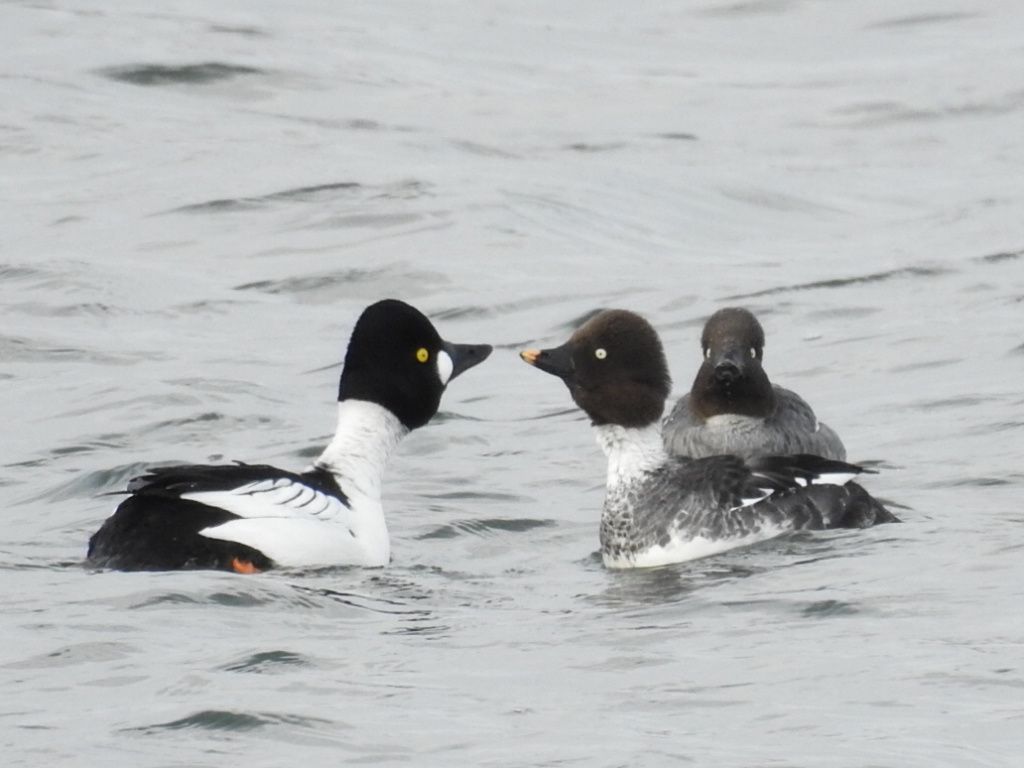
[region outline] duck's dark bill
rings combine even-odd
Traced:
[[[571,348],[566,344],[559,347],[545,350],[528,349],[521,352],[520,357],[529,364],[545,372],[558,376],[563,379],[571,373],[573,368]]]
[[[462,373],[487,359],[494,348],[490,345],[482,344],[478,345],[443,342],[442,349],[451,357],[453,368],[449,381]]]
[[[708,361],[714,372],[715,380],[725,384],[729,384],[748,374],[747,370],[751,355],[745,350],[736,345],[732,345],[712,354]]]

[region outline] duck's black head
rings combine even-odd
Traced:
[[[733,414],[762,417],[768,416],[774,408],[774,396],[771,384],[762,366],[765,335],[762,326],[751,312],[742,308],[725,308],[714,313],[705,324],[701,341],[704,359],[691,389],[691,407],[701,417],[706,419],[716,415]]]
[[[488,345],[456,344],[444,341],[428,318],[415,308],[399,300],[387,299],[370,305],[363,311],[352,332],[339,385],[338,400],[356,399],[374,402],[391,411],[410,431],[424,425],[435,415],[446,386],[455,377],[486,359],[493,349]]]
[[[625,310],[605,310],[596,315],[575,331],[565,344],[551,349],[522,351],[521,356],[525,362],[563,379],[577,405],[588,414],[594,425],[616,424],[626,427],[642,427],[658,422],[671,386],[671,382],[661,342],[655,330],[643,317]]]

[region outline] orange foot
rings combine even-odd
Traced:
[[[231,562],[231,567],[234,572],[242,574],[254,574],[262,572],[250,561],[234,557]]]

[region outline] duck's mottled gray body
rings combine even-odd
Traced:
[[[609,473],[600,529],[602,557],[609,567],[641,567],[688,560],[774,537],[786,531],[865,527],[897,519],[858,484],[848,480],[863,471],[853,465],[809,455],[766,457],[748,460],[728,454],[697,459],[656,455],[661,443],[656,430],[628,429],[608,425],[596,428],[599,443],[609,457]]]

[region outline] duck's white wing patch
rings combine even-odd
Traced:
[[[771,475],[758,472],[753,472],[751,476],[755,483],[763,481],[767,484],[762,486],[759,489],[767,490],[769,495],[781,485],[788,483],[792,483],[793,487],[805,487],[809,484],[805,478],[798,476],[782,477],[778,476],[772,477]]]
[[[731,508],[730,511],[734,511],[741,508],[751,506],[769,497],[773,494],[773,490],[769,489],[758,489],[759,493],[755,493],[749,496],[742,497],[740,500],[740,504]]]
[[[201,491],[182,494],[181,498],[221,509],[244,518],[276,518],[309,519],[317,521],[328,521],[343,520],[350,510],[341,500],[290,478],[274,478],[245,484],[232,489],[212,491]]]
[[[755,488],[746,490],[738,505],[731,507],[729,511],[733,511],[752,506],[771,497],[777,493],[784,492],[786,488],[778,486],[778,479],[758,472],[753,472],[751,476],[755,483]],[[842,485],[858,476],[858,472],[824,472],[813,476],[809,479],[798,475],[788,478],[794,488],[803,488],[815,485]],[[764,481],[763,485],[757,481]]]
[[[814,477],[811,484],[816,485],[843,485],[851,480],[855,479],[859,473],[855,472],[829,472],[819,474]]]
[[[842,485],[858,476],[859,472],[849,471],[837,471],[835,472],[825,472],[813,474],[809,479],[796,474],[788,479],[795,487],[806,487],[810,485]],[[778,479],[774,479],[769,475],[753,471],[752,476],[755,481],[764,480],[769,484],[778,483]],[[759,490],[763,489],[767,490],[770,486],[763,486]],[[768,496],[774,491],[769,490]]]

